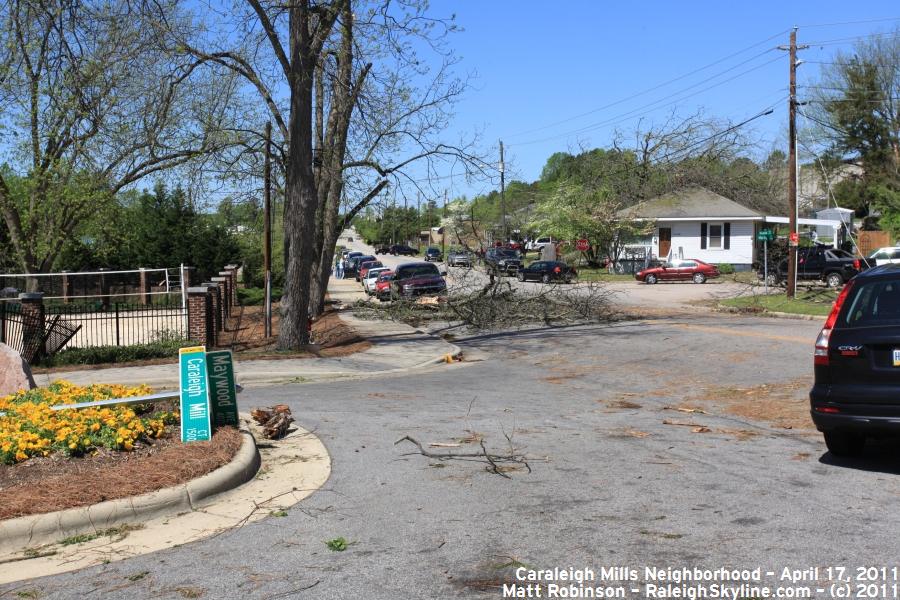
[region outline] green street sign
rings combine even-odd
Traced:
[[[757,241],[773,241],[775,237],[773,230],[768,229],[764,229],[757,232]]]
[[[214,427],[229,426],[238,427],[238,420],[237,399],[232,352],[228,350],[206,352],[208,377],[212,407],[212,420]]]
[[[211,436],[210,409],[207,374],[205,346],[199,346],[179,349],[181,429],[181,442],[204,441],[209,440]]]

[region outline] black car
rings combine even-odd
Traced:
[[[397,255],[414,256],[418,254],[417,250],[409,246],[401,244],[395,244],[390,247],[390,254]]]
[[[577,276],[577,271],[572,267],[561,261],[535,261],[526,267],[518,271],[517,275],[518,281],[541,281],[544,283],[549,283],[553,281],[563,281],[570,284]]]
[[[472,267],[472,254],[467,250],[452,250],[448,253],[447,262],[448,266],[452,267],[457,266],[461,266]]]
[[[428,247],[425,251],[424,256],[424,260],[428,262],[441,262],[443,259],[443,255],[440,249],[436,247]]]
[[[430,262],[403,263],[394,269],[394,275],[391,281],[391,299],[406,298],[423,295],[442,295],[446,293],[446,283],[442,274],[438,269],[436,265]]]
[[[344,273],[345,278],[352,276],[356,279],[359,269],[359,267],[363,262],[376,260],[376,257],[372,255],[361,255],[355,256],[349,258],[346,263]]]
[[[824,281],[829,287],[836,288],[840,287],[861,271],[867,268],[866,263],[846,251],[825,246],[798,249],[797,274],[797,280],[816,281]],[[787,278],[788,264],[788,259],[783,259],[774,270],[770,267],[769,271],[770,283],[784,282]],[[760,271],[759,278],[764,277]]]
[[[823,433],[827,447],[835,456],[853,456],[862,453],[867,437],[886,435],[900,436],[900,265],[891,264],[870,269],[853,278],[840,293],[815,344],[814,361],[814,385],[810,393],[811,415],[817,429]]]
[[[383,244],[376,247],[375,252],[376,255],[383,254],[391,254],[391,246]]]
[[[522,266],[522,262],[517,251],[504,248],[490,248],[485,252],[484,261],[487,268],[490,273],[499,274],[515,275]]]

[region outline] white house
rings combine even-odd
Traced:
[[[619,217],[653,222],[652,234],[647,241],[653,255],[662,259],[691,258],[713,264],[729,263],[739,270],[750,269],[755,257],[755,235],[766,219],[765,215],[752,210],[702,187],[689,187],[641,203],[633,207],[620,211]]]

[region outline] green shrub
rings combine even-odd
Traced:
[[[188,341],[180,338],[174,338],[169,335],[161,335],[159,340],[151,343],[126,346],[104,346],[66,349],[51,357],[42,359],[40,365],[50,367],[68,365],[87,365],[111,363],[124,363],[141,360],[159,358],[174,358],[178,356],[178,349],[192,344]]]
[[[239,302],[243,306],[261,305],[264,304],[265,292],[264,288],[238,288],[237,290]],[[282,288],[276,287],[272,287],[272,298],[273,302],[280,301],[282,294]]]
[[[733,265],[729,263],[722,263],[717,265],[719,272],[724,275],[731,274],[735,273],[735,269]]]

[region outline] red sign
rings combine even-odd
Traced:
[[[799,242],[799,234],[796,232],[791,232],[789,236],[789,242],[791,246],[798,246]]]
[[[578,251],[585,252],[590,248],[590,242],[586,239],[579,239],[576,243],[576,248]]]

